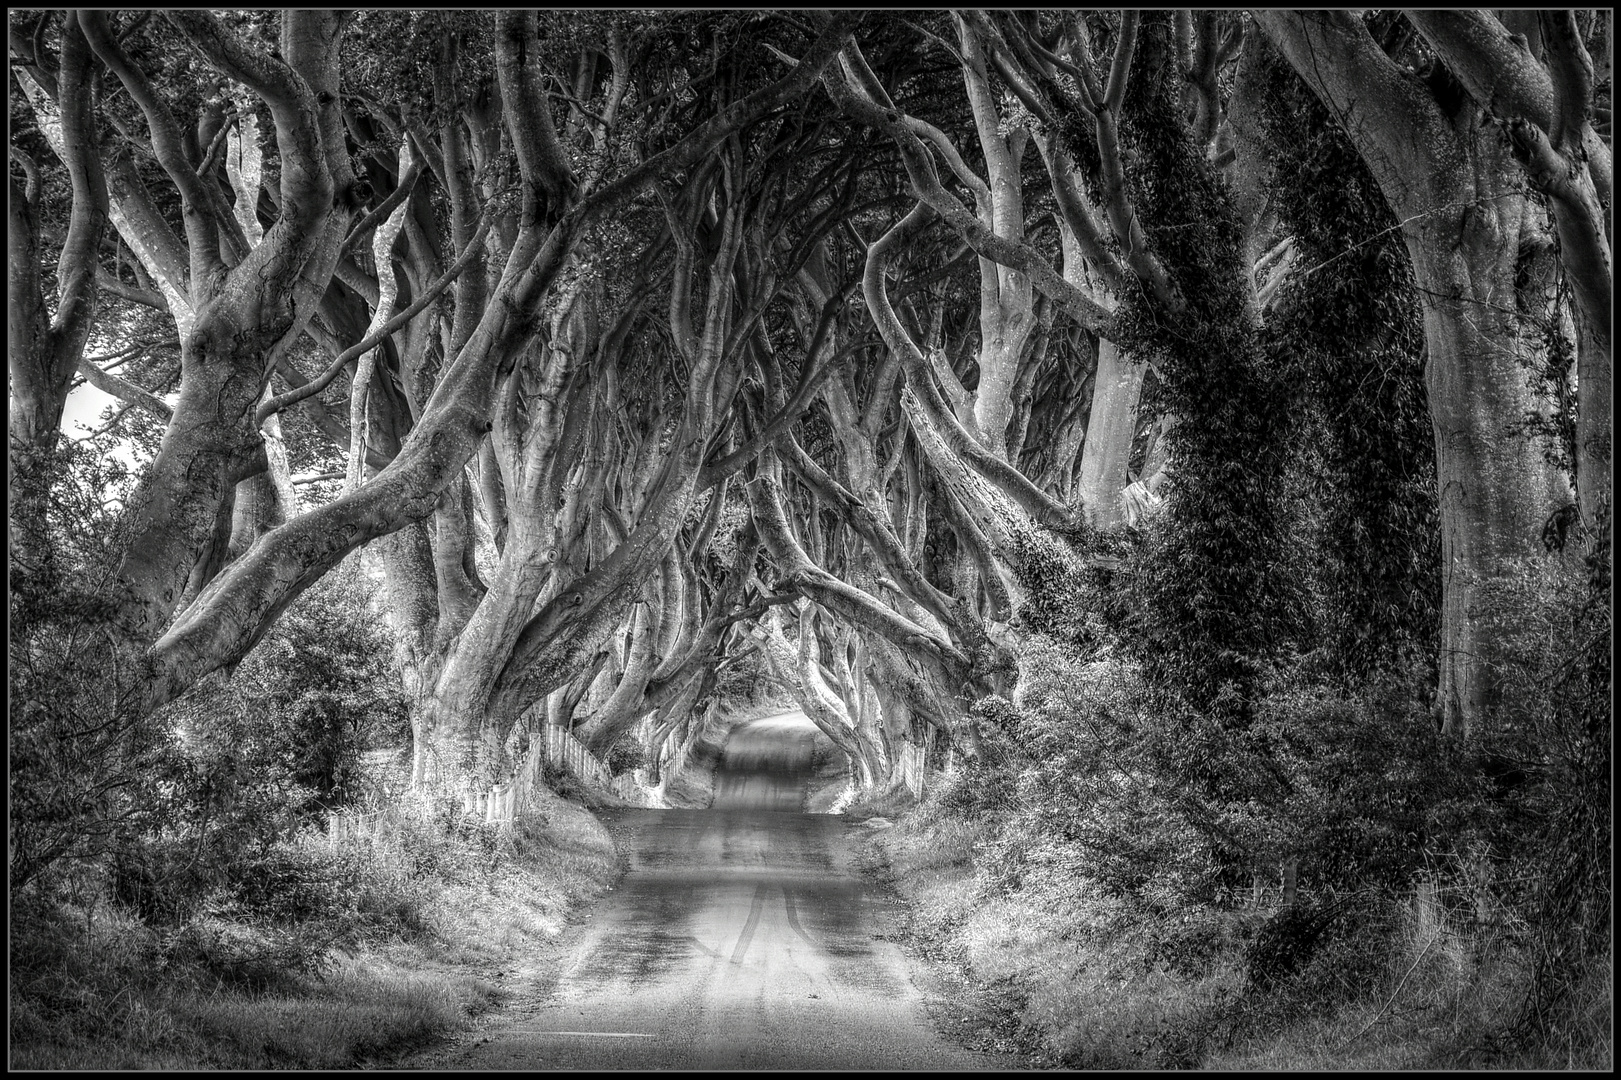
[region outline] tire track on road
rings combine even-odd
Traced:
[[[764,882],[756,887],[749,914],[729,962],[734,965],[739,965],[753,939],[762,911],[768,886]]]

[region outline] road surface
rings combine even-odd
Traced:
[[[478,1045],[463,1047],[432,1067],[480,1069],[995,1069],[997,1057],[957,1048],[934,1031],[911,977],[908,957],[885,939],[886,912],[854,867],[852,826],[839,816],[800,814],[818,735],[803,715],[759,720],[734,732],[723,753],[711,810],[620,810],[609,815],[630,863],[622,883],[601,901],[569,952],[554,992],[538,1011],[491,1025]]]

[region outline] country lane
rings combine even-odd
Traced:
[[[732,732],[718,769],[711,810],[622,810],[606,812],[629,860],[627,875],[579,930],[552,995],[536,1012],[491,1023],[479,1041],[433,1063],[435,1068],[502,1069],[996,1069],[998,1057],[960,1049],[934,1031],[902,950],[884,938],[887,914],[856,868],[854,828],[839,816],[800,813],[820,736],[801,713],[759,719]]]

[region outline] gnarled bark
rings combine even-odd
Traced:
[[[1544,504],[1548,466],[1527,437],[1512,435],[1535,404],[1526,387],[1511,299],[1526,200],[1515,163],[1473,101],[1452,102],[1449,114],[1424,84],[1397,67],[1377,46],[1358,16],[1336,12],[1259,12],[1256,19],[1307,83],[1342,122],[1377,180],[1401,226],[1423,302],[1428,361],[1428,398],[1435,429],[1442,537],[1443,589],[1438,708],[1443,730],[1464,738],[1481,731],[1498,699],[1497,676],[1508,624],[1480,603],[1483,587],[1507,573],[1513,560],[1539,551],[1540,528],[1552,507]],[[1508,80],[1493,89],[1487,101],[1520,101],[1530,109],[1540,97],[1539,87]],[[1495,32],[1471,16],[1437,15],[1430,29],[1463,21],[1459,32],[1471,37]]]

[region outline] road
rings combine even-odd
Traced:
[[[800,814],[818,735],[801,714],[765,719],[736,730],[726,744],[711,810],[620,810],[608,815],[629,859],[628,873],[579,933],[553,993],[538,1011],[487,1027],[485,1040],[434,1064],[441,1069],[995,1069],[997,1057],[957,1048],[934,1031],[910,974],[910,960],[884,936],[887,913],[855,868],[853,829],[841,816]]]

